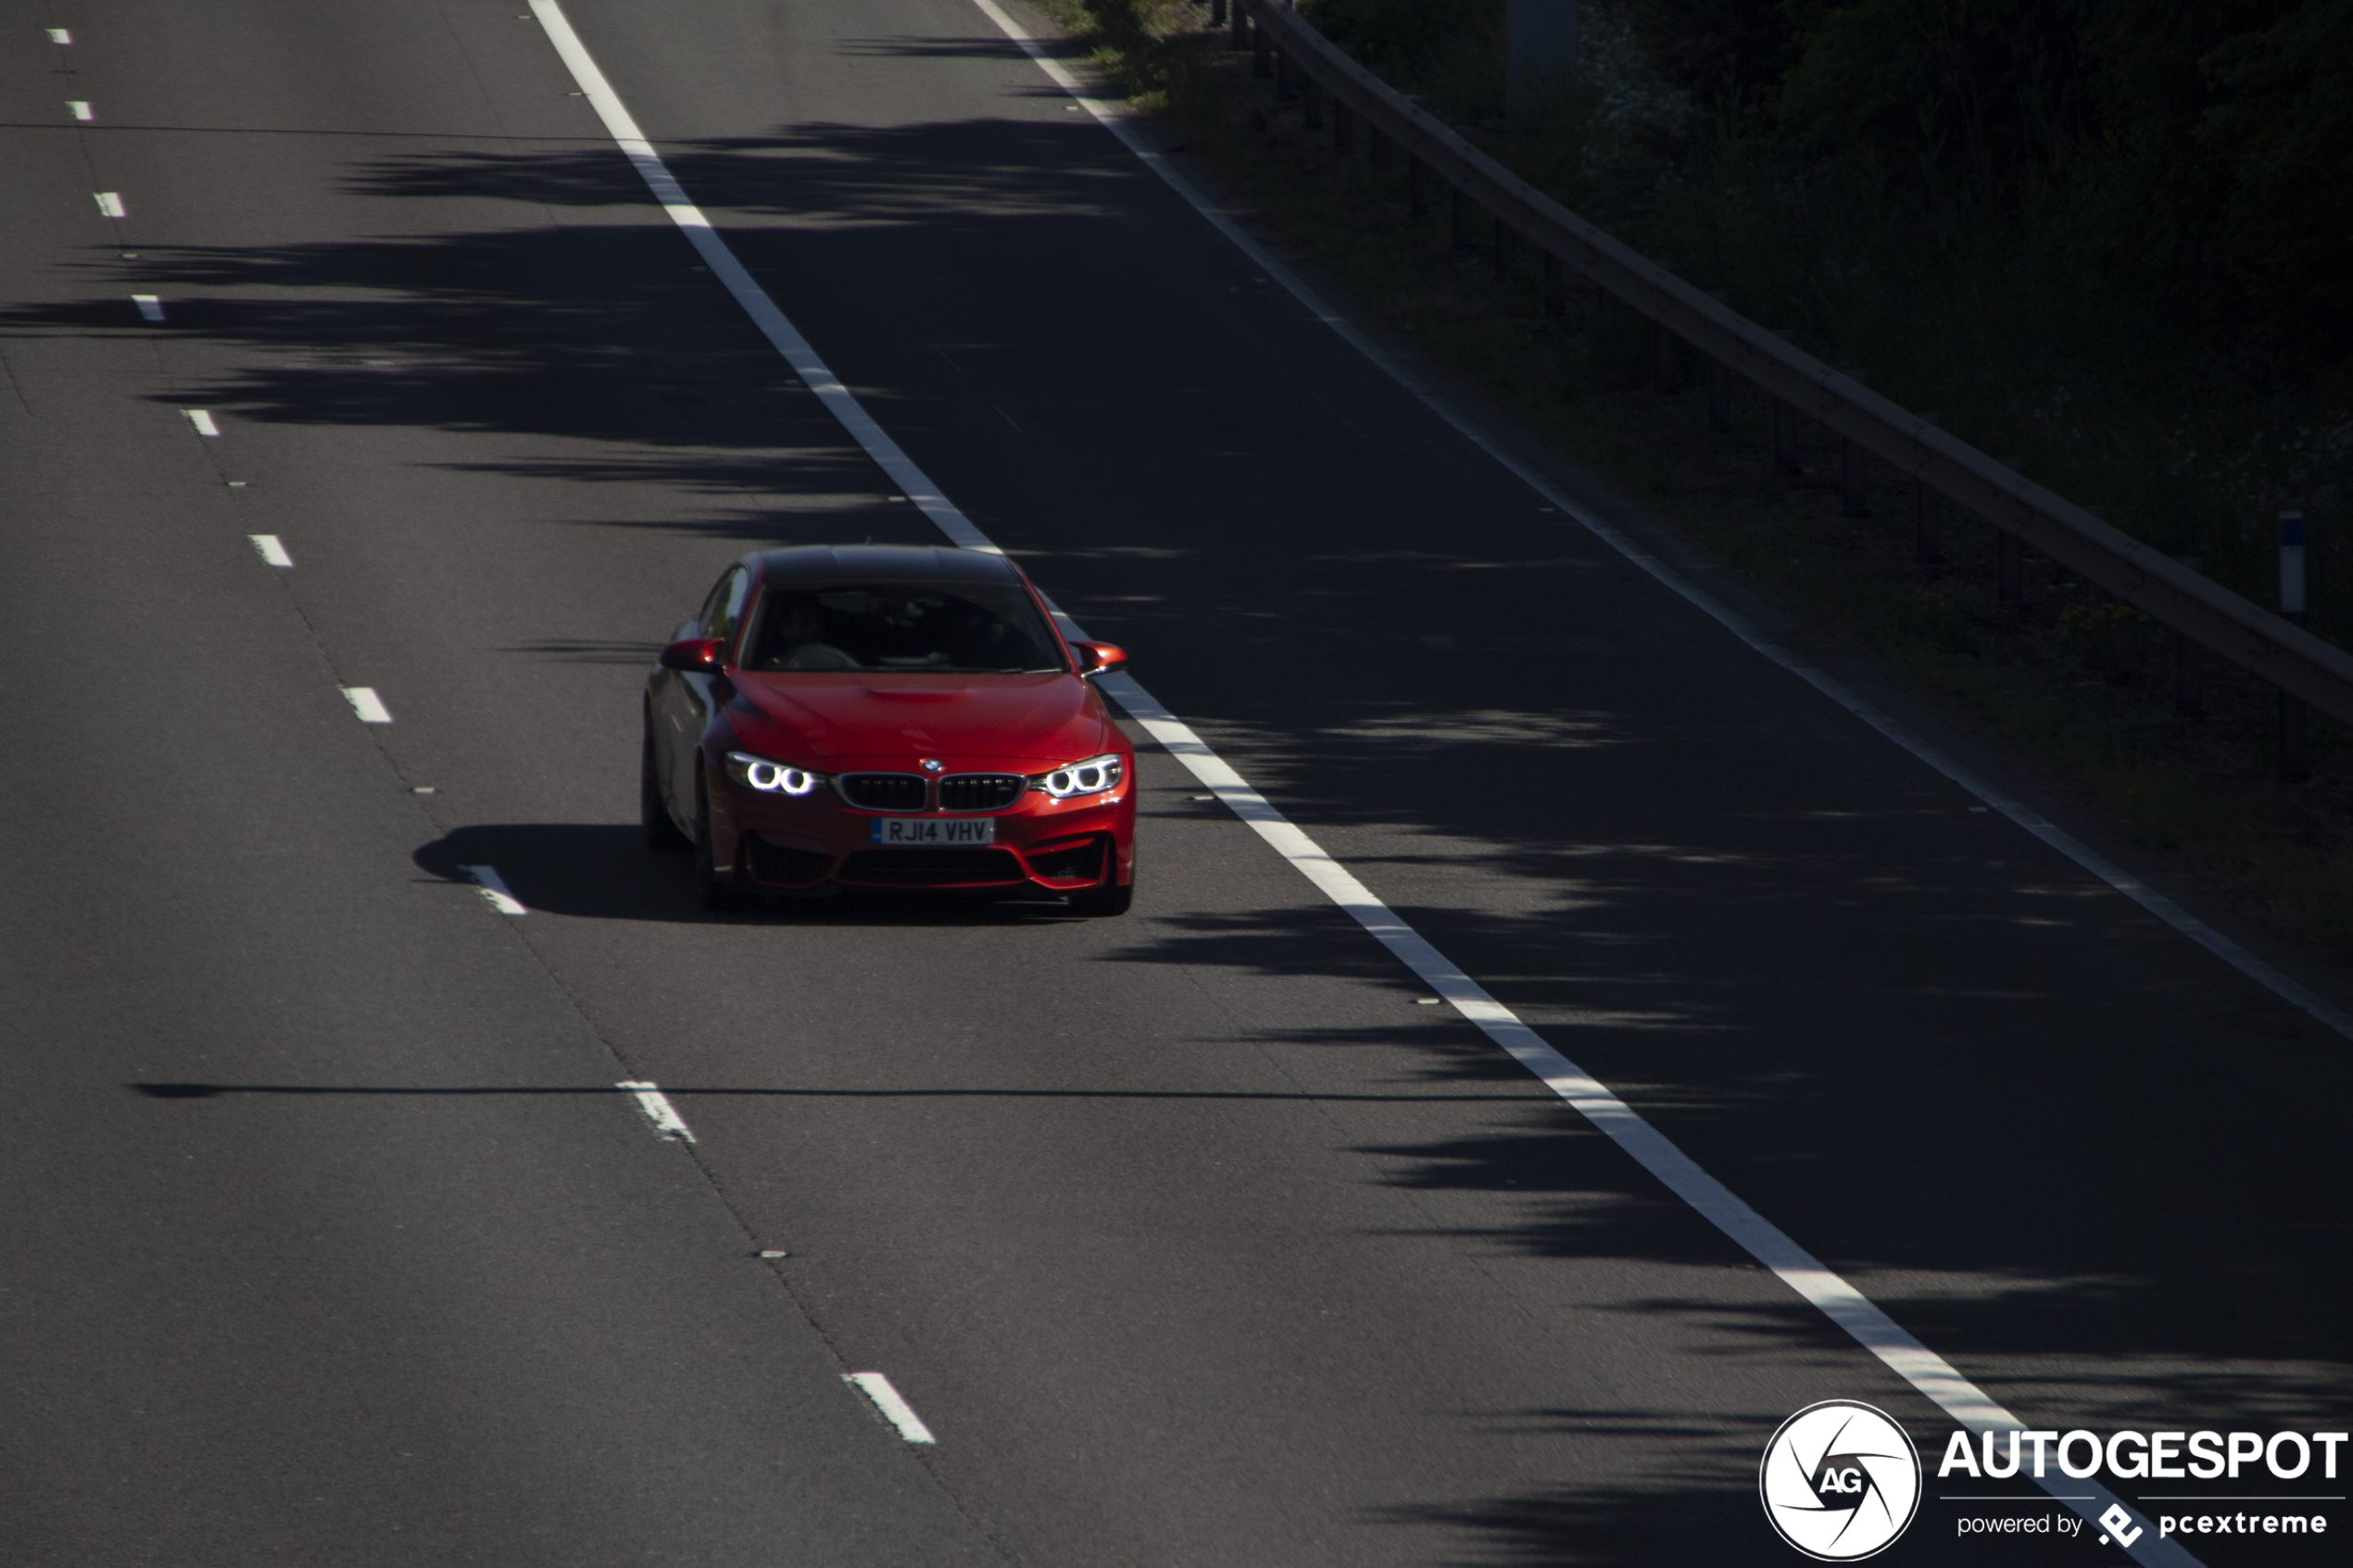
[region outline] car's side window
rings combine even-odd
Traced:
[[[714,587],[704,608],[701,619],[700,635],[711,638],[732,639],[740,621],[750,583],[749,572],[738,565],[732,569]]]

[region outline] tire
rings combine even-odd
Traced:
[[[1112,918],[1126,914],[1131,908],[1134,891],[1133,878],[1126,885],[1114,883],[1068,895],[1068,907],[1073,913],[1088,918]]]
[[[692,843],[695,882],[699,902],[704,909],[715,912],[739,910],[748,905],[746,896],[732,886],[715,880],[708,791],[702,771],[698,766],[696,777],[696,834]]]
[[[692,841],[678,829],[664,802],[656,769],[652,736],[648,725],[641,749],[641,823],[648,847],[657,851],[674,852],[691,848]]]

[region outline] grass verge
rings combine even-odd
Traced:
[[[1817,429],[1802,433],[1797,474],[1773,474],[1761,396],[1738,396],[1730,435],[1706,431],[1700,397],[1653,393],[1650,325],[1587,292],[1551,315],[1527,248],[1497,267],[1491,229],[1474,232],[1475,249],[1454,245],[1442,197],[1414,214],[1400,172],[1341,157],[1206,27],[1206,7],[1180,0],[1033,0],[1135,107],[1162,119],[1273,232],[1339,285],[1354,312],[1412,336],[1428,356],[1470,380],[1559,450],[1608,478],[1743,574],[1795,596],[1908,673],[1961,702],[2127,822],[2146,845],[2183,852],[2345,957],[2353,955],[2353,746],[2331,725],[2313,726],[2309,781],[2278,784],[2276,697],[2271,687],[2193,651],[2186,684],[2179,639],[2040,560],[2029,562],[2027,603],[2003,606],[1991,591],[1995,540],[1988,528],[1945,511],[1883,471],[1870,476],[1867,518],[1843,516],[1836,441]],[[1687,360],[1680,378],[1690,388],[1705,368]]]

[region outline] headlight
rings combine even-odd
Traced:
[[[1118,755],[1103,755],[1073,763],[1048,772],[1028,777],[1030,785],[1057,799],[1103,792],[1117,786],[1123,775],[1123,760]]]
[[[767,793],[779,793],[796,797],[804,797],[831,783],[828,776],[743,752],[728,752],[725,759],[726,769],[731,778],[756,790]]]

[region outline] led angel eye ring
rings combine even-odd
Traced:
[[[824,774],[740,752],[730,752],[726,759],[730,775],[750,787],[764,793],[783,793],[796,797],[808,796],[826,781]]]
[[[1103,756],[1033,776],[1034,785],[1053,798],[1059,799],[1107,791],[1119,784],[1124,770],[1121,759]]]

